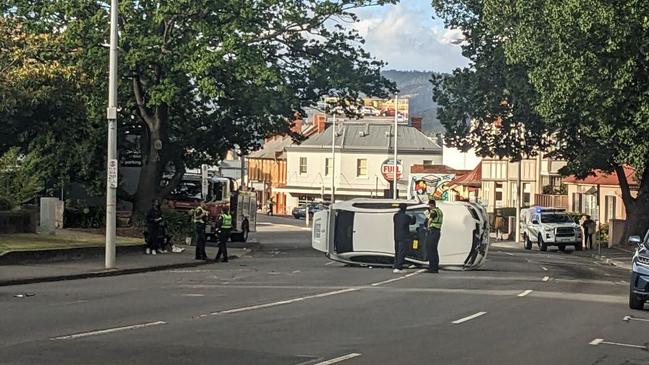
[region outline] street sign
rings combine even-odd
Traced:
[[[201,167],[201,190],[202,200],[206,200],[209,191],[208,178],[208,165],[206,164],[202,164]]]
[[[394,177],[394,164],[393,159],[386,159],[381,166],[381,172],[383,176],[386,181],[392,181]],[[402,165],[401,160],[397,160],[397,180],[400,180],[402,176]]]
[[[118,160],[116,159],[110,159],[108,165],[108,179],[107,177],[108,184],[110,188],[116,189],[118,185]]]

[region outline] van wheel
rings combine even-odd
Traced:
[[[547,245],[543,240],[541,236],[542,235],[539,235],[538,240],[539,240],[540,250],[543,251],[547,251]]]
[[[629,306],[631,309],[642,310],[644,309],[644,301],[639,299],[637,295],[636,295],[631,291],[630,290],[629,301]]]
[[[532,243],[527,234],[524,234],[524,248],[527,250],[531,250],[532,248]]]

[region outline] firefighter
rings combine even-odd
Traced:
[[[223,262],[228,262],[227,246],[227,242],[230,236],[232,228],[232,217],[228,207],[221,213],[218,220],[219,238],[219,247],[215,260],[217,263],[222,254],[223,256]]]
[[[209,213],[206,207],[205,202],[201,202],[200,205],[190,211],[195,230],[195,244],[196,248],[195,259],[198,260],[207,260],[208,258],[205,250],[206,240],[206,236],[205,231]]]
[[[439,261],[438,246],[441,235],[441,231],[443,220],[443,212],[437,207],[434,199],[430,199],[428,209],[426,213],[426,240],[429,256],[429,264],[428,273],[438,273],[439,265]]]

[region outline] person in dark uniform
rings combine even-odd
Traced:
[[[595,232],[595,222],[592,220],[590,215],[586,215],[585,218],[584,223],[583,221],[582,226],[584,230],[584,248],[587,249],[593,249],[593,235]]]
[[[409,226],[416,223],[415,217],[406,214],[407,204],[403,203],[399,203],[399,211],[393,216],[394,230],[395,252],[394,266],[393,273],[399,273],[403,272],[403,266],[405,259],[407,247],[411,241],[411,235]]]
[[[160,247],[160,241],[162,233],[161,224],[163,219],[161,213],[160,200],[154,200],[151,208],[148,212],[146,216],[147,228],[147,242],[146,254],[150,254],[155,255],[159,253]]]
[[[201,202],[200,205],[190,211],[195,230],[195,244],[196,248],[195,259],[198,260],[207,260],[208,258],[205,250],[206,238],[205,230],[208,217],[209,213],[204,202]]]
[[[230,236],[232,228],[232,217],[228,209],[225,209],[219,217],[217,225],[219,229],[219,246],[215,261],[218,261],[222,254],[223,256],[223,262],[228,262],[227,246],[227,242]]]
[[[429,264],[428,273],[438,273],[439,265],[439,261],[438,246],[441,235],[441,229],[443,221],[443,213],[436,205],[435,200],[431,199],[429,202],[429,206],[426,215],[426,223],[427,235],[426,233],[429,256]]]

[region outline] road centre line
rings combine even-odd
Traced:
[[[329,365],[337,363],[354,358],[361,356],[361,354],[359,353],[352,353],[345,355],[332,359],[320,362],[312,365]]]
[[[544,276],[542,280],[543,282],[547,282],[549,280],[549,276]]]
[[[66,340],[79,338],[105,334],[123,331],[136,329],[166,324],[168,322],[160,321],[151,322],[121,327],[111,328],[102,330],[92,331],[63,336],[51,338],[51,340]]]
[[[612,345],[624,347],[641,349],[646,351],[648,350],[647,346],[629,344],[621,343],[614,342],[604,341],[604,339],[599,338],[592,340],[592,341],[588,344],[596,346],[602,344]]]
[[[534,291],[532,290],[526,290],[517,295],[519,297],[524,297],[531,293],[532,292]]]
[[[334,291],[311,295],[296,298],[285,300],[267,303],[258,305],[249,306],[214,312],[207,314],[200,315],[199,317],[215,316],[216,315],[232,314],[266,308],[290,304],[307,300],[325,297],[347,293],[360,290],[360,288],[348,288],[346,289],[338,290]]]
[[[487,313],[488,312],[479,312],[472,315],[456,320],[451,322],[451,323],[456,324],[460,324],[465,322],[479,317]]]

